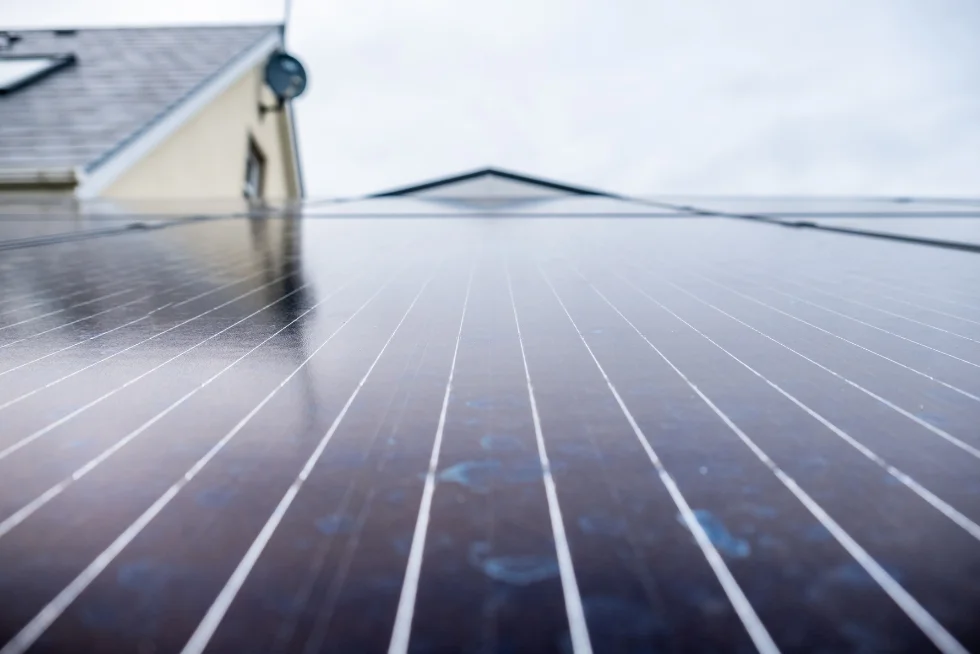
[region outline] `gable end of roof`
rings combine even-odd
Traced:
[[[418,193],[443,186],[485,177],[495,177],[576,195],[610,197],[614,196],[607,192],[564,184],[491,167],[481,169],[444,178],[429,181],[415,185],[395,189],[374,194],[367,196],[376,198],[404,196]]]
[[[80,176],[82,180],[75,194],[82,199],[96,197],[115,180],[165,140],[270,54],[282,46],[282,30],[271,28],[266,35],[233,58],[177,100],[169,105],[151,119],[94,160],[86,164]]]

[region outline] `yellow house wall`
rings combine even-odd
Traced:
[[[260,120],[257,108],[260,101],[268,106],[274,103],[273,96],[263,85],[262,65],[247,73],[167,139],[113,182],[101,195],[106,198],[124,200],[184,199],[189,200],[226,200],[242,198],[248,139],[250,134],[266,158],[264,197],[271,200],[290,199],[298,196],[297,174],[294,168],[287,112],[268,113]]]

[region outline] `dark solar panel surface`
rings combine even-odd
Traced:
[[[966,252],[717,217],[228,219],[0,251],[0,652],[587,652],[693,651],[960,652],[980,648],[980,258]],[[24,223],[0,222],[0,240],[25,237]]]

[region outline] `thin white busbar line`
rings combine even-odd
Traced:
[[[175,265],[157,266],[151,269],[144,267],[134,267],[130,270],[115,272],[115,278],[96,284],[105,289],[131,280],[125,279],[119,279],[120,274],[124,277],[131,273],[138,273],[145,278],[154,274],[175,269],[198,274],[204,270],[203,266],[189,269],[185,266]],[[32,304],[5,310],[0,312],[0,316],[10,313],[15,313],[36,306],[75,296],[85,292],[92,286],[91,281],[81,283],[83,287],[77,291],[60,296],[49,298]],[[151,277],[138,283],[147,286],[151,286],[155,283]],[[35,295],[43,295],[43,291]],[[198,280],[191,280],[188,284],[193,282]],[[133,291],[137,287],[130,287]]]
[[[181,651],[181,654],[200,654],[205,649],[274,533],[318,461],[372,372],[405,321],[432,280],[432,275],[422,286],[373,361],[299,473],[269,517],[232,574]]]
[[[850,320],[937,353],[969,365],[980,368],[980,364],[965,359],[887,330],[840,312],[780,290],[762,285],[777,293],[798,301]],[[740,292],[726,285],[695,272],[687,271],[691,274],[753,302],[801,322],[805,321],[768,304],[763,301]]]
[[[798,356],[860,391],[903,416],[975,457],[980,459],[980,450],[930,423],[844,376],[816,361],[718,307],[703,300],[688,290],[672,282],[665,280],[666,283],[696,300],[754,331],[764,337]],[[742,295],[736,291],[729,289],[734,293]]]
[[[46,301],[53,301],[81,293],[95,285],[106,286],[119,282],[124,283],[133,273],[144,273],[146,265],[124,265],[120,267],[92,269],[87,263],[82,265],[73,265],[66,269],[62,268],[57,273],[46,275],[39,279],[35,279],[32,281],[45,289],[55,286],[61,287],[68,283],[68,289],[78,288],[78,290],[61,296],[46,299]],[[174,264],[168,264],[154,269],[155,270],[163,270],[171,268]],[[86,275],[85,279],[79,279],[79,275]],[[44,290],[32,295],[43,294]],[[30,308],[25,306],[19,309]]]
[[[106,335],[139,322],[168,307],[172,306],[173,302],[168,302],[153,309],[144,315],[128,322],[90,337],[81,340],[39,357],[0,372],[0,376],[28,366],[50,357]],[[166,295],[198,281],[192,280],[187,282],[158,291],[149,296],[145,296],[108,310],[109,311],[126,306],[147,298],[159,295]],[[12,344],[0,345],[0,349]]]
[[[865,288],[857,290],[859,292],[883,298],[921,310],[979,325],[980,321],[930,307],[899,297],[884,293],[879,290]],[[815,278],[812,274],[799,274],[796,278],[805,280],[806,284],[795,282],[790,282],[796,285],[822,293],[829,294],[818,287],[829,281],[833,284],[831,280]],[[876,280],[872,280],[863,275],[850,273],[849,277],[865,283],[870,282],[893,288],[894,286]],[[764,274],[763,272],[750,266],[741,266],[740,274],[752,277]],[[898,287],[902,291],[916,293],[905,287]],[[846,299],[842,296],[832,295],[841,299]],[[836,283],[847,283],[841,280]],[[932,299],[940,299],[926,295]]]
[[[34,291],[17,295],[0,298],[0,306],[8,303],[26,299],[30,299],[39,295],[43,295],[45,291],[41,290],[42,291]],[[81,290],[75,292],[75,294],[82,292]],[[53,299],[61,299],[60,297],[58,298],[50,298]]]
[[[114,306],[58,326],[0,345],[0,349],[6,348],[14,345],[75,324],[89,320],[99,316],[131,305],[151,298],[155,295],[151,293],[139,297],[119,305]]]
[[[919,321],[902,314],[896,313],[854,298],[842,296],[820,288],[822,280],[816,279],[808,275],[802,275],[798,278],[805,280],[807,284],[787,279],[782,281],[841,300],[893,315],[904,320],[908,320],[933,329],[945,330],[932,324]],[[910,306],[914,308],[971,323],[975,325],[980,325],[980,321],[919,304],[876,291],[859,289],[858,291]],[[950,331],[955,337],[960,335]],[[970,338],[963,335],[962,338]]]
[[[131,273],[140,273],[145,279],[140,284],[151,287],[157,283],[152,279],[152,275],[175,270],[185,273],[197,274],[218,272],[226,273],[228,268],[237,266],[250,260],[250,256],[238,254],[217,262],[208,262],[202,265],[189,268],[184,264],[178,262],[149,269],[145,267],[132,267],[128,270],[120,271],[112,271],[117,277],[98,285],[104,287],[110,287],[126,281],[118,279],[119,275],[125,275]],[[0,314],[11,313],[42,304],[77,295],[84,292],[92,284],[88,281],[82,289],[64,296],[52,298],[23,307],[6,310]],[[171,287],[166,291],[158,291],[154,293],[170,292],[195,283],[199,283],[201,279],[192,279],[179,285]]]
[[[980,396],[941,380],[929,374],[907,365],[837,334],[831,331],[809,322],[792,314],[749,296],[745,296],[746,299],[752,299],[761,305],[828,335],[858,348],[942,386],[974,401],[980,402]],[[775,292],[796,299],[793,295],[782,292],[768,285],[752,282]],[[711,280],[701,275],[697,275],[703,279]],[[729,290],[733,290],[726,286],[722,286]]]
[[[298,366],[288,375],[228,432],[176,482],[171,486],[41,610],[0,650],[0,654],[24,654],[48,628],[95,579],[142,531],[197,474],[201,471],[290,380],[304,368],[309,361],[384,290],[393,278],[394,274],[346,320],[339,326]]]
[[[177,269],[181,270],[185,269],[189,259],[185,255],[178,260],[170,260],[151,269],[147,268],[145,262],[115,266],[107,268],[96,268],[93,273],[89,265],[76,263],[66,270],[62,270],[55,274],[49,275],[37,281],[44,286],[61,285],[63,280],[69,280],[74,284],[80,272],[92,273],[94,278],[104,278],[106,283],[111,283],[115,280],[136,273],[144,274]],[[219,249],[212,249],[202,255],[208,257],[218,253]],[[84,287],[88,287],[92,281],[81,282]],[[82,288],[79,292],[83,292],[86,288]]]
[[[424,483],[423,491],[406,566],[406,571],[398,602],[394,624],[387,654],[406,654],[408,649],[419,581],[423,562],[425,544],[436,480],[437,471],[460,343],[469,302],[475,266],[475,262],[471,267],[464,298],[450,369]]]
[[[170,306],[170,302],[153,309],[142,316],[127,322],[121,325],[84,339],[34,359],[2,371],[0,371],[0,376],[2,376],[43,360],[55,355],[106,335],[137,323]]]
[[[142,345],[184,325],[256,292],[277,282],[289,276],[289,274],[280,277],[203,312],[189,319],[183,321],[150,337],[116,352],[51,382],[40,386],[19,396],[0,404],[0,411],[20,402],[44,390],[62,382],[70,378],[136,347]],[[256,275],[251,275],[238,281],[246,281]],[[157,309],[162,309],[172,305],[168,304]]]
[[[980,311],[980,306],[957,301],[947,298],[937,296],[933,293],[929,293],[924,291],[913,289],[906,286],[890,283],[860,275],[851,275],[856,277],[862,281],[880,285],[889,288],[910,293],[914,295],[925,297],[938,302]]]
[[[30,318],[6,325],[0,327],[0,331],[31,322],[72,309],[90,304],[126,293],[138,290],[138,287],[131,287],[125,289],[59,309]]]
[[[267,273],[266,269],[260,271],[242,278],[235,280],[213,288],[198,294],[174,304],[174,309],[183,305],[238,284],[245,282],[253,278]]]
[[[47,490],[10,516],[0,522],[0,539],[42,507],[124,447],[195,395],[296,322],[348,286],[353,280],[349,280],[285,325],[203,382],[190,390],[177,400],[80,467],[67,477]],[[271,307],[303,289],[308,284],[304,284],[241,320],[236,325]],[[231,324],[226,330],[236,326]]]
[[[670,474],[667,470],[599,361],[559,295],[547,275],[541,270],[542,276],[555,296],[603,378],[664,485],[678,509],[686,527],[691,532],[751,639],[761,654],[775,654],[780,651],[721,556],[708,536]]]
[[[892,465],[875,452],[748,364],[669,308],[653,297],[634,282],[618,272],[612,272],[643,296],[713,345],[767,384],[825,427],[850,445],[867,458],[875,463],[929,504],[976,539],[980,541],[980,526],[972,520],[914,480],[911,476]],[[620,312],[601,292],[600,295],[615,311]]]
[[[0,455],[1,460],[86,411],[119,392],[188,353],[219,335],[230,328],[230,326],[208,337],[159,364],[109,391],[40,429],[1,450]],[[157,337],[163,334],[204,315],[200,314],[194,318],[189,319],[138,343],[88,366],[18,397],[0,406],[1,410],[41,389],[48,388],[90,367]],[[280,277],[245,294],[249,295],[277,282],[288,275]],[[223,306],[219,305],[204,313],[209,313]],[[229,301],[229,303],[241,298],[244,295]]]
[[[852,298],[848,298],[811,286],[792,281],[792,280],[783,279],[784,282],[845,302],[853,304],[922,326],[966,340],[976,343],[980,343],[980,340],[949,330],[894,312]]]
[[[592,654],[592,648],[586,619],[560,506],[547,452],[519,321],[510,272],[508,265],[506,272],[509,293],[521,352],[537,447],[551,523],[570,634],[573,654]]]
[[[142,345],[182,326],[200,318],[214,311],[261,290],[289,276],[287,274],[229,300],[188,319],[184,320],[145,339],[111,354],[61,377],[38,387],[19,396],[0,404],[0,411],[28,398],[39,392],[62,382],[95,366],[99,365],[119,355]],[[156,309],[160,310],[173,306],[169,303]]]
[[[45,303],[57,301],[69,298],[83,293],[88,289],[84,287],[76,291],[58,296],[47,298],[34,303],[17,307],[0,310],[0,317],[12,313],[16,313]],[[0,300],[0,305],[6,304],[10,302],[14,302],[21,299],[30,299],[35,297],[44,295],[46,291],[37,291],[37,292],[25,294],[20,296],[13,297]]]
[[[925,306],[914,302],[875,291],[865,291],[889,300],[910,306],[917,309],[963,321],[977,325],[980,325],[980,320],[976,320],[941,310]]]
[[[980,309],[980,305],[976,304],[968,304],[948,298],[938,297],[934,296],[930,290],[926,290],[919,286],[913,287],[904,281],[891,278],[891,281],[878,278],[872,278],[867,273],[851,272],[850,276],[866,281],[923,296],[945,302],[974,309]],[[970,292],[942,286],[941,291],[965,296],[967,298],[976,302],[980,302],[980,296]],[[880,274],[881,270],[875,270],[874,274]]]
[[[3,309],[0,313],[0,317],[8,314],[15,313],[41,305],[69,298],[83,293],[90,289],[93,285],[91,280],[73,282],[72,287],[81,287],[77,290],[57,296],[45,298],[37,302],[30,304],[17,307]],[[117,274],[115,278],[103,281],[99,281],[96,285],[104,289],[119,284],[126,283],[125,275],[134,272],[143,272],[139,269],[134,268],[131,270],[123,271]],[[21,299],[42,296],[47,292],[43,290],[21,296],[18,297]],[[16,300],[16,298],[8,298],[0,300],[0,305]],[[123,279],[118,275],[124,275]]]
[[[719,408],[681,371],[624,315],[590,281],[586,281],[595,293],[601,298],[662,358],[687,385],[731,430],[835,538],[838,542],[880,586],[901,609],[944,654],[968,654],[967,650],[923,607],[807,493],[786,473],[740,428]]]

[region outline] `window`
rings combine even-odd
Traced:
[[[261,199],[263,195],[263,185],[265,173],[265,158],[255,141],[250,137],[248,143],[248,149],[245,173],[244,192],[244,196],[250,200],[256,201]]]
[[[0,95],[12,92],[35,81],[56,70],[73,62],[75,56],[70,55],[66,56],[0,56]]]

